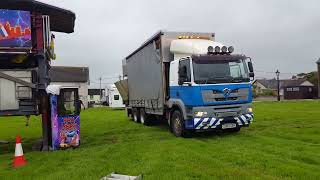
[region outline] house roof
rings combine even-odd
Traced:
[[[88,95],[100,95],[100,90],[102,93],[102,90],[98,89],[88,89]]]
[[[266,88],[269,89],[277,89],[277,80],[275,79],[268,79],[270,80],[266,79],[258,79],[254,82],[257,83],[257,82],[261,84]]]
[[[317,62],[316,60],[316,62],[319,66],[320,64],[320,57]]]
[[[281,88],[289,86],[300,86],[307,81],[308,82],[311,84],[310,82],[304,79],[297,79],[293,80],[289,79],[290,80],[280,80],[280,86]]]
[[[297,79],[291,80],[293,79],[289,79],[287,80],[280,80],[280,89],[284,88],[282,87],[295,86],[301,86],[305,81],[310,82],[304,79]],[[255,81],[258,82],[264,86],[265,88],[270,89],[277,89],[278,83],[277,85],[277,80],[275,79],[259,79]],[[310,84],[312,84],[311,82]]]
[[[33,0],[1,0],[0,5],[1,9],[10,9],[27,11],[40,13],[43,15],[49,15],[50,17],[50,23],[51,31],[61,32],[68,33],[73,33],[74,31],[75,21],[76,17],[74,12],[54,6]]]
[[[52,66],[49,72],[50,77],[52,82],[81,82],[86,83],[84,82],[89,82],[89,68],[87,67],[75,67],[57,66]]]

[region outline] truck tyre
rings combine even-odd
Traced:
[[[126,113],[128,118],[133,118],[132,113],[132,109],[130,109],[126,108]]]
[[[141,124],[148,126],[150,125],[150,115],[148,115],[145,111],[145,109],[141,108],[140,111],[140,120]]]
[[[139,121],[140,123],[140,113],[138,109],[136,108],[134,108],[133,111],[133,120],[138,123]]]
[[[181,112],[179,110],[175,110],[172,114],[171,119],[171,129],[173,133],[176,137],[184,137],[185,135],[184,122]]]

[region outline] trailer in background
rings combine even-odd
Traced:
[[[113,84],[111,85],[107,88],[107,94],[109,107],[114,108],[125,108],[125,105],[121,96],[118,89],[117,89],[116,85]]]
[[[36,73],[34,70],[18,70],[14,69],[12,70],[1,70],[0,74],[2,75],[0,79],[0,112],[4,115],[25,115],[27,116],[33,114],[38,114],[38,111],[35,94],[36,96],[34,81]]]

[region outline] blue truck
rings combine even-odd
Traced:
[[[166,119],[173,134],[178,137],[185,136],[190,132],[207,131],[218,129],[233,131],[238,131],[243,127],[248,127],[253,120],[252,101],[252,86],[251,82],[254,77],[254,73],[251,58],[241,54],[234,54],[234,48],[215,41],[215,33],[207,33],[172,32],[160,31],[144,43],[135,51],[123,60],[123,73],[124,79],[115,83],[126,105],[127,115],[135,121],[145,125],[150,125],[156,119]]]

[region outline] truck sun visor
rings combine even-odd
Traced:
[[[193,55],[192,58],[194,62],[199,64],[204,63],[213,63],[218,62],[216,63],[227,62],[235,62],[241,60],[245,60],[247,57],[243,55]]]

